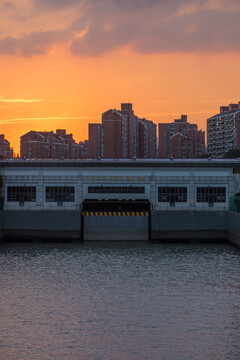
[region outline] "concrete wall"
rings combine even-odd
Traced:
[[[18,240],[20,238],[56,238],[61,239],[65,238],[72,239],[80,239],[81,219],[79,211],[8,211],[4,211],[2,214],[2,233],[4,238],[9,238]]]
[[[88,241],[91,240],[120,241],[118,240],[127,241],[148,241],[148,216],[86,216],[84,220],[84,240]]]
[[[152,240],[158,241],[172,239],[180,240],[189,239],[227,239],[228,219],[228,212],[212,211],[201,211],[203,212],[195,211],[157,211],[152,214]]]
[[[240,247],[240,213],[237,213],[229,212],[228,219],[228,237],[229,241],[235,244]]]
[[[156,241],[166,240],[205,239],[211,239],[220,240],[227,239],[240,247],[240,213],[204,211],[157,211],[152,213],[152,239]],[[0,239],[17,241],[20,239],[55,238],[59,240],[64,239],[81,241],[81,218],[80,211],[0,211]],[[85,240],[148,240],[148,217],[85,217]]]
[[[3,211],[0,211],[0,241],[3,237]]]

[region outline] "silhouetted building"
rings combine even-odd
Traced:
[[[21,136],[20,141],[20,156],[27,158],[57,158],[61,159],[66,158],[82,158],[82,145],[76,143],[71,134],[66,134],[66,130],[62,129],[58,129],[55,134],[53,131],[47,132],[31,131]]]
[[[8,140],[6,139],[4,134],[1,134],[0,137],[0,156],[4,158],[12,158],[13,156],[13,150],[14,149],[10,148],[10,144]]]
[[[103,138],[103,158],[128,158],[129,150],[128,122],[128,116],[120,111],[110,109],[102,114]]]
[[[91,123],[90,125],[89,123],[89,131],[88,150],[88,156],[91,158],[97,158],[102,157],[103,153],[103,129],[102,124],[95,124]]]
[[[121,110],[111,109],[102,114],[102,124],[89,124],[89,153],[91,157],[116,158],[114,159],[125,158],[156,158],[156,125],[151,121],[137,117],[134,113],[131,103],[121,103]]]
[[[240,102],[237,104],[231,104],[228,106],[220,106],[220,113],[213,116],[207,120],[207,150],[208,154],[215,158],[220,158],[230,150],[232,149],[236,149],[240,150]]]
[[[139,128],[139,153],[138,157],[141,158],[156,158],[157,150],[157,139],[156,134],[157,126],[151,121],[144,119],[140,119],[138,120]]]
[[[190,124],[187,120],[187,115],[182,115],[180,119],[176,119],[171,123],[158,123],[159,131],[159,141],[158,152],[159,158],[167,158],[171,157],[176,158],[198,158],[202,156],[205,152],[205,132],[201,130],[198,130],[198,126],[195,124]]]

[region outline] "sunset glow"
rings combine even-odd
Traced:
[[[0,73],[1,79],[0,102],[0,120],[1,130],[14,148],[15,152],[19,154],[19,140],[21,135],[31,130],[53,130],[63,128],[72,133],[76,142],[88,138],[88,122],[101,122],[101,113],[110,108],[119,108],[121,102],[131,102],[136,115],[158,122],[169,122],[183,114],[188,114],[189,122],[198,124],[200,128],[206,129],[206,118],[218,112],[219,106],[239,101],[239,72],[240,54],[238,45],[240,30],[240,3],[235,0],[212,0],[206,1],[174,0],[170,2],[161,0],[134,0],[130,1],[102,0],[95,1],[71,0],[14,0],[1,2],[0,9],[3,19],[0,29]]]

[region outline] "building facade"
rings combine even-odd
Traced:
[[[13,150],[10,146],[10,144],[8,140],[6,139],[4,134],[1,134],[0,137],[0,156],[4,158],[12,158],[13,156]]]
[[[102,114],[102,125],[103,131],[102,136],[103,150],[102,154],[104,158],[112,158],[116,159],[123,158],[128,158],[128,119],[126,115],[117,110],[110,109]]]
[[[88,133],[89,131],[89,137],[87,145],[88,147],[88,157],[94,159],[96,159],[100,157],[103,157],[103,128],[102,124],[97,124],[90,123],[89,126]]]
[[[229,150],[236,149],[240,150],[240,102],[237,104],[231,104],[228,106],[220,106],[220,113],[213,116],[207,120],[207,150],[208,154],[215,158],[220,158],[224,156]]]
[[[121,110],[111,109],[102,114],[102,124],[89,124],[89,149],[90,158],[103,157],[103,158],[124,159],[128,158],[132,159],[137,158],[156,158],[156,148],[157,144],[156,137],[156,125],[151,121],[137,117],[134,113],[131,103],[121,103]]]
[[[190,124],[187,120],[187,115],[182,115],[180,119],[176,119],[171,123],[158,123],[159,135],[159,141],[158,154],[159,158],[168,158],[170,157],[183,159],[194,158],[198,158],[205,154],[205,132],[201,130],[198,130],[198,126],[195,124]]]
[[[156,124],[155,124],[151,121],[147,120],[143,118],[144,119],[139,119],[139,158],[156,158],[157,143],[156,132]]]
[[[20,141],[20,156],[23,158],[33,158],[37,159],[42,158],[60,158],[82,158],[83,147],[81,144],[77,144],[73,138],[72,134],[66,134],[66,130],[62,129],[58,129],[55,134],[53,131],[47,132],[31,131],[21,136]]]
[[[1,164],[1,174],[3,178],[4,210],[80,210],[84,200],[98,199],[127,200],[145,200],[150,202],[152,210],[161,210],[218,211],[229,210],[229,198],[239,191],[239,182],[238,175],[233,172],[234,167],[240,169],[238,160],[137,160],[97,160],[93,161],[59,160],[20,160],[3,160]]]

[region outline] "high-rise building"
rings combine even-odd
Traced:
[[[156,132],[157,126],[151,121],[147,120],[144,118],[138,120],[139,128],[139,152],[138,157],[141,158],[156,158],[157,148],[157,143]]]
[[[128,149],[128,153],[127,157],[130,158],[135,158],[139,157],[139,119],[134,113],[131,103],[122,103],[121,106],[121,113],[125,115],[127,118],[127,132],[128,136],[126,140],[127,140],[128,146],[127,144]]]
[[[102,148],[101,156],[105,158],[156,158],[156,125],[151,121],[137,117],[134,113],[131,103],[121,103],[121,110],[111,109],[102,114],[101,142]],[[90,138],[90,132],[89,134],[89,140]]]
[[[20,156],[27,158],[82,158],[82,148],[81,144],[77,144],[73,138],[71,134],[66,134],[66,130],[62,129],[58,129],[55,134],[53,131],[47,132],[31,131],[21,136],[20,141]]]
[[[10,148],[10,144],[8,140],[6,139],[5,138],[4,134],[1,134],[0,137],[0,156],[4,158],[12,158],[13,156],[13,150],[14,149]]]
[[[195,124],[190,124],[187,120],[187,115],[181,115],[181,119],[176,119],[171,123],[159,123],[158,127],[159,131],[159,143],[158,152],[159,158],[167,158],[171,157],[176,158],[197,158],[202,156],[205,152],[205,132],[201,130],[198,130],[198,126]]]
[[[236,149],[240,150],[240,102],[237,104],[231,104],[228,106],[220,106],[220,113],[217,114],[208,119],[207,120],[207,150],[208,154],[215,158],[220,158],[226,154],[229,150]]]
[[[119,111],[110,109],[102,114],[103,139],[103,158],[128,158],[128,120],[127,115],[123,114]]]
[[[103,156],[103,128],[102,124],[95,123],[91,123],[90,125],[89,123],[89,131],[88,150],[88,154],[89,158],[95,158],[95,159]]]

